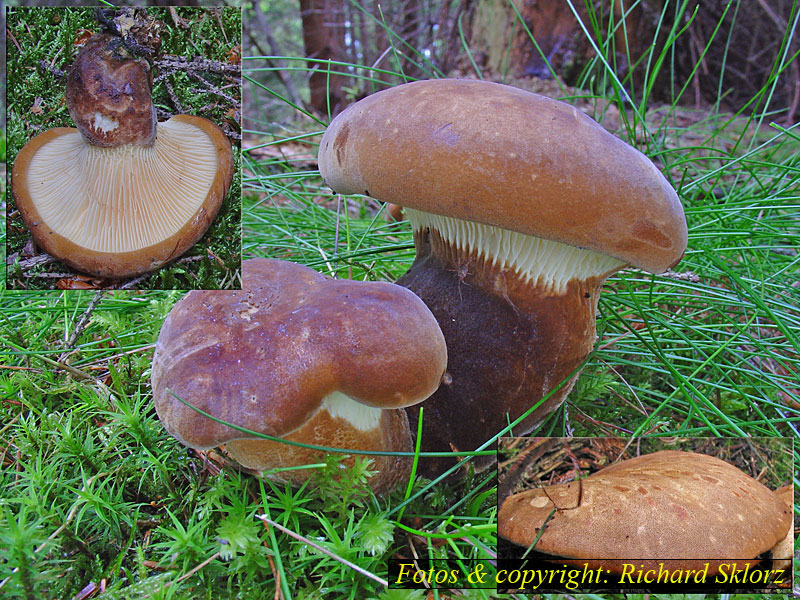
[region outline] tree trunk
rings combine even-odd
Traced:
[[[337,61],[346,60],[344,33],[344,16],[342,3],[335,0],[300,0],[303,35],[306,57],[310,59],[308,66],[312,70],[309,77],[310,107],[321,114],[333,116],[343,108],[345,99],[343,89],[346,80],[346,76],[329,73],[328,65],[322,61],[332,60]],[[330,71],[342,71],[344,67],[331,65]]]
[[[516,79],[530,77],[548,79],[556,75],[569,85],[575,85],[596,52],[573,12],[563,0],[515,0],[513,5],[507,0],[477,0],[471,23],[471,42],[480,66],[486,69],[489,76]],[[628,56],[633,64],[648,50],[656,34],[656,27],[663,0],[643,0],[630,8],[626,2],[625,26],[620,25],[623,17],[619,2],[612,3],[608,0],[602,0],[591,5],[592,17],[585,2],[573,2],[580,20],[590,33],[595,44],[601,47],[612,43],[613,51],[604,51],[605,56],[613,66],[616,74],[628,90],[641,88],[643,67],[633,74],[629,72]],[[610,28],[615,31],[613,40],[607,39]],[[594,31],[593,21],[600,32]]]
[[[557,73],[563,72],[565,58],[584,53],[581,42],[583,35],[569,7],[561,0],[514,0],[520,16],[508,0],[478,0],[473,15],[471,31],[471,41],[482,66],[492,74],[515,78],[532,77],[548,78],[552,76],[548,67],[549,62]],[[540,53],[530,38],[531,33],[541,49]],[[574,4],[582,11],[582,3]]]
[[[419,50],[421,18],[421,8],[419,0],[408,0],[402,4],[402,23],[399,35],[407,45],[403,45],[401,49],[403,53],[407,58],[402,61],[402,70],[405,76],[410,79],[415,79],[421,77],[422,71],[418,64],[419,57],[414,50]]]

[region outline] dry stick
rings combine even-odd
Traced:
[[[7,28],[6,31],[8,37],[8,39],[9,37],[16,47],[19,53],[22,54],[23,52],[19,44],[10,28]]]
[[[183,108],[181,103],[174,90],[168,78],[164,78],[164,84],[170,98],[179,115],[186,112]]]
[[[264,515],[257,515],[258,518],[288,535],[293,538],[306,544],[363,575],[375,581],[388,588],[388,581],[383,579],[378,576],[339,556],[304,537],[273,521]]]
[[[268,555],[268,559],[273,575],[275,582],[275,589],[274,600],[280,600],[284,597],[282,595],[281,584],[281,575],[280,571],[276,567],[274,561],[272,557]],[[265,527],[269,526],[265,523],[264,523]],[[265,547],[268,543],[265,541]]]
[[[275,591],[274,600],[282,600],[281,581],[281,573],[276,567],[275,563],[271,552],[267,556],[270,567],[273,577],[275,580]],[[261,521],[267,531],[269,532],[269,525],[265,522]],[[263,545],[269,550],[268,542],[265,540]],[[251,493],[251,497],[256,503],[257,501],[255,495]]]
[[[275,591],[274,600],[282,600],[281,579],[281,575],[279,570],[277,569],[271,552],[267,554],[268,561],[275,583]],[[252,490],[248,489],[248,492],[253,502],[257,503],[259,502]],[[261,521],[267,531],[269,534],[269,525],[265,522]],[[263,544],[269,551],[269,544],[266,539]]]
[[[212,13],[215,17],[218,25],[222,33],[226,43],[228,43],[229,40],[222,21],[222,7],[216,7],[208,9],[210,13]]]
[[[11,419],[1,428],[0,429],[0,435],[1,435],[13,425],[17,420],[21,414],[17,414]]]
[[[93,382],[98,389],[108,395],[108,402],[114,407],[114,394],[111,389],[98,379],[82,371],[62,362],[54,360],[44,355],[40,355],[36,357],[46,364],[56,368],[61,369],[79,379]]]
[[[511,495],[516,484],[521,478],[528,466],[542,457],[545,452],[549,450],[552,446],[548,438],[531,438],[531,442],[528,448],[523,449],[514,459],[514,463],[505,474],[502,480],[498,481],[498,506],[501,506],[507,497]]]
[[[0,446],[0,466],[2,466],[6,458],[10,453],[13,444],[10,440],[6,446]],[[18,419],[21,413],[19,413],[9,420],[9,421],[4,427],[0,428],[0,436],[15,423]],[[14,458],[10,458],[11,464],[15,463]],[[0,437],[0,443],[4,440]],[[19,449],[17,446],[17,452]]]
[[[180,577],[172,581],[170,581],[164,584],[162,589],[166,589],[172,585],[178,583],[191,576],[206,566],[211,562],[216,559],[220,556],[220,552],[218,552],[208,558]],[[147,598],[148,597],[152,597],[152,594],[148,594]]]
[[[155,342],[135,349],[122,352],[108,356],[99,358],[83,364],[84,369],[96,368],[99,363],[111,361],[127,356],[151,350],[155,348]],[[1,365],[0,368],[4,368]]]
[[[601,358],[600,361],[607,366],[628,389],[629,391],[638,403],[640,408],[643,415],[648,416],[648,412],[638,395],[635,391],[627,381],[613,366]],[[629,403],[629,405],[633,405]]]
[[[20,269],[25,270],[32,267],[49,264],[58,261],[48,254],[43,253],[36,256],[20,260],[17,263]],[[17,254],[8,257],[7,263],[10,267],[14,264]]]
[[[178,583],[194,574],[201,569],[220,556],[220,552],[218,552],[213,555],[177,579],[173,581],[166,583],[164,587],[168,587],[174,583]]]
[[[141,282],[145,280],[150,277],[154,273],[150,272],[134,278],[123,284],[118,287],[118,289],[132,289]]]
[[[166,71],[184,71],[188,72],[203,71],[225,74],[241,75],[241,65],[229,63],[224,63],[200,57],[190,60],[184,57],[172,56],[165,56],[164,58],[154,61],[154,65],[166,72],[156,79],[157,81],[167,76]]]
[[[223,93],[221,90],[214,86],[199,75],[192,72],[188,72],[190,77],[200,82],[205,87],[207,92],[219,96],[233,105],[236,109],[240,109],[241,103],[232,97]]]
[[[38,358],[50,366],[63,370],[80,379],[85,380],[92,381],[101,385],[103,385],[92,376],[82,371],[60,361],[52,359],[43,355],[38,356]]]
[[[23,277],[30,278],[53,279],[68,279],[76,276],[76,272],[68,273],[66,272],[62,273],[54,272],[56,273],[46,272],[39,272],[35,273],[23,273]],[[50,262],[56,262],[54,261],[48,261],[48,263],[42,263],[47,264]],[[54,290],[58,288],[53,288]]]
[[[169,12],[175,26],[183,29],[187,29],[190,27],[190,23],[178,16],[176,9],[173,5],[169,7]]]
[[[31,268],[41,265],[47,265],[56,262],[59,260],[45,253],[16,262],[17,252],[7,258],[6,262],[8,266],[12,266],[16,263],[23,272],[22,276],[26,278],[50,278],[61,279],[73,277],[77,273],[26,273],[25,271]],[[104,289],[128,289],[151,276],[154,273],[150,272],[135,278],[122,285],[110,284]]]
[[[51,541],[61,533],[74,518],[83,502],[77,501],[75,503],[69,512],[63,524],[57,529],[38,547],[34,550],[34,554],[41,552]],[[103,472],[95,475],[88,479],[83,487],[82,486],[81,492],[85,492],[87,487],[95,480],[99,477],[108,475],[110,472]],[[2,581],[0,581],[0,589],[2,589],[11,579],[14,574],[19,571],[19,567],[17,567],[12,570],[11,574]]]
[[[408,543],[414,560],[414,565],[418,571],[422,571],[419,564],[419,557],[418,553],[414,544],[413,535],[409,533],[407,536]],[[430,585],[427,578],[423,578],[423,583],[425,588],[430,589]]]
[[[88,324],[88,322],[103,296],[103,291],[97,291],[87,307],[87,308],[81,316],[71,334],[65,345],[65,351],[58,357],[58,362],[64,362],[66,358],[71,352],[73,350],[78,338]]]

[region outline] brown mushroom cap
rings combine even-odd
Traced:
[[[500,509],[498,516],[498,533],[507,540],[525,546],[532,544],[553,508],[559,508],[547,524],[536,547],[541,552],[568,558],[621,560],[628,559],[752,559],[770,548],[784,536],[791,519],[789,508],[772,491],[727,462],[706,455],[676,451],[662,451],[613,464],[581,481],[535,489],[508,497]]]
[[[180,115],[158,125],[156,141],[150,146],[130,145],[106,148],[88,144],[76,129],[56,128],[35,137],[17,155],[12,171],[12,190],[17,205],[37,244],[48,253],[82,272],[104,277],[127,277],[153,270],[181,255],[202,236],[218,212],[233,177],[233,159],[231,147],[224,133],[210,121],[196,116]]]
[[[390,283],[331,280],[309,268],[284,261],[256,259],[243,262],[243,290],[226,292],[192,291],[177,303],[164,323],[157,342],[152,371],[152,384],[156,411],[167,430],[189,447],[204,449],[225,444],[247,466],[261,470],[291,463],[291,459],[270,456],[282,444],[261,440],[204,417],[175,398],[169,391],[215,417],[256,432],[325,446],[372,450],[411,450],[410,434],[404,412],[380,410],[407,406],[425,400],[439,384],[446,365],[446,346],[437,322],[422,301],[406,289]],[[379,441],[366,430],[392,427],[403,433],[385,432]],[[329,427],[330,422],[354,430],[344,434]],[[382,447],[400,437],[401,448]],[[254,443],[237,445],[230,442],[249,439]]]
[[[410,83],[380,91],[350,106],[333,120],[322,139],[319,156],[320,170],[327,184],[339,194],[359,193],[417,210],[485,224],[602,253],[651,272],[662,272],[679,261],[686,247],[687,231],[684,214],[676,193],[650,160],[637,150],[605,131],[600,125],[571,105],[501,84],[463,80],[432,80]]]

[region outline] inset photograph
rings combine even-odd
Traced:
[[[618,438],[501,438],[499,443],[498,536],[498,583],[502,587],[537,591],[570,590],[574,592],[650,590],[661,591],[778,591],[791,588],[794,532],[792,480],[793,450],[791,438],[622,439]]]
[[[241,10],[237,8],[63,8],[10,8],[7,14],[8,85],[7,106],[10,189],[7,222],[7,286],[12,289],[213,289],[241,287],[240,99]]]

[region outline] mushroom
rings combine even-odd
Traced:
[[[239,464],[269,476],[268,470],[318,462],[323,452],[256,437],[204,417],[183,401],[223,421],[262,434],[313,445],[365,451],[412,451],[412,440],[404,407],[425,400],[438,386],[446,366],[446,346],[438,324],[423,302],[407,289],[390,283],[332,280],[304,266],[278,260],[254,259],[243,262],[243,291],[192,291],[180,300],[167,317],[158,338],[152,368],[152,386],[156,412],[167,430],[185,445],[202,450],[222,445]],[[410,457],[375,456],[371,486],[376,493],[385,493],[410,472]],[[280,473],[274,477],[298,483],[310,478],[308,469]]]
[[[151,271],[180,256],[202,236],[218,212],[233,177],[233,158],[230,144],[222,130],[205,118],[181,114],[157,125],[147,64],[123,55],[125,49],[106,34],[92,36],[79,53],[67,77],[66,102],[77,128],[56,128],[36,136],[18,153],[12,169],[12,191],[18,208],[39,247],[79,271],[101,277],[128,277]]]
[[[677,263],[686,249],[687,229],[682,207],[674,190],[651,161],[571,105],[500,84],[462,80],[431,80],[406,84],[378,92],[350,106],[333,120],[320,142],[319,165],[324,180],[337,194],[361,193],[402,207],[413,228],[417,256],[410,270],[397,281],[423,298],[441,325],[448,347],[448,372],[442,387],[426,402],[422,438],[423,450],[472,450],[538,403],[544,400],[514,431],[515,436],[527,434],[564,401],[596,339],[595,317],[600,289],[606,277],[628,265],[659,274]],[[430,475],[441,472],[452,459],[422,461],[421,472]],[[416,410],[409,411],[413,430]]]
[[[677,569],[697,568],[710,560],[709,574],[725,559],[738,559],[742,568],[745,562],[772,548],[785,534],[792,518],[788,506],[774,492],[729,463],[708,455],[668,450],[621,461],[599,471],[582,480],[539,488],[509,496],[498,511],[498,534],[508,541],[529,547],[544,528],[535,549],[546,554],[573,559],[619,573],[625,562],[652,566],[663,560],[672,559],[667,568]]]

